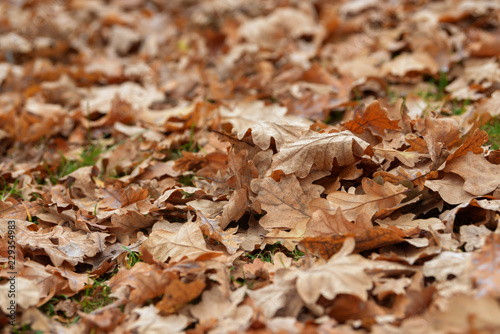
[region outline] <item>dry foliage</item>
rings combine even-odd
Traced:
[[[22,0],[0,1],[0,263],[0,324],[8,333],[9,272],[16,271],[17,333],[25,328],[48,333],[494,333],[500,328],[500,149],[482,128],[500,116],[500,4],[495,1],[364,1],[298,1]],[[15,221],[15,268],[9,268],[8,221]]]

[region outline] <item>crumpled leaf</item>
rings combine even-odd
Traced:
[[[319,170],[331,170],[335,159],[337,166],[345,166],[353,163],[358,158],[362,157],[364,154],[373,155],[370,144],[355,136],[349,131],[345,131],[334,133],[320,133],[313,131],[305,133],[299,140],[285,144],[280,151],[273,157],[272,170],[279,170],[286,174],[294,174],[298,177],[302,178],[308,175],[312,168]]]
[[[74,266],[84,261],[85,258],[89,258],[94,256],[98,253],[104,251],[105,247],[105,239],[109,234],[98,232],[93,232],[89,234],[80,231],[73,232],[60,226],[54,226],[51,231],[46,233],[42,230],[35,232],[25,229],[21,229],[17,235],[17,243],[25,249],[29,249],[35,254],[47,255],[55,266],[61,266],[64,261]]]

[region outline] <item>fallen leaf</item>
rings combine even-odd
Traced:
[[[251,187],[252,191],[258,194],[256,200],[260,202],[262,207],[268,213],[259,222],[265,229],[280,228],[287,228],[292,229],[303,221],[306,221],[312,216],[307,206],[312,199],[304,193],[297,179],[294,175],[289,175],[281,178],[279,182],[269,177],[262,179],[254,179],[251,183]]]
[[[185,257],[190,260],[194,260],[198,257],[211,252],[210,250],[206,248],[206,243],[199,226],[192,222],[184,224],[177,233],[161,230],[157,230],[152,232],[147,240],[142,245],[153,255],[154,259],[160,262],[167,262],[165,261],[175,262],[179,261]]]
[[[351,233],[347,233],[343,235],[335,234],[330,236],[314,237],[308,237],[301,240],[299,246],[302,251],[311,253],[327,259],[339,251],[346,240],[352,238],[355,240],[355,246],[354,251],[359,252],[396,244],[403,242],[401,233],[394,229],[378,227],[374,227],[358,234]]]
[[[318,170],[331,170],[335,159],[337,166],[345,166],[354,163],[356,159],[361,157],[365,154],[372,155],[370,144],[355,136],[350,131],[345,131],[334,133],[320,133],[311,131],[306,133],[299,139],[293,142],[285,144],[280,151],[273,157],[272,170],[279,170],[286,174],[290,174],[294,173],[297,177],[303,177],[307,176],[313,167]]]
[[[297,277],[296,286],[297,292],[306,304],[312,304],[316,302],[320,295],[327,299],[332,300],[339,294],[347,294],[359,297],[362,300],[367,300],[368,295],[367,290],[371,289],[373,284],[370,278],[364,271],[371,267],[371,263],[358,254],[351,254],[355,246],[354,238],[347,238],[341,250],[326,263],[322,265],[318,265],[306,270],[298,270],[290,273],[290,275]]]
[[[361,115],[356,114],[354,119],[344,124],[345,128],[355,134],[359,134],[363,133],[367,128],[374,134],[381,136],[385,136],[385,130],[397,130],[401,128],[398,126],[399,120],[393,120],[393,121],[388,118],[387,109],[381,107],[379,101],[376,100],[369,104]]]

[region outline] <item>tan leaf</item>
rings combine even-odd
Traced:
[[[195,223],[189,222],[184,224],[180,230],[176,233],[162,230],[153,231],[143,245],[153,256],[157,260],[161,262],[169,261],[174,262],[178,261],[185,257],[191,260],[193,260],[200,256],[210,252],[210,250],[206,248],[206,244],[202,233],[199,227]]]
[[[367,178],[363,178],[362,183],[363,189],[366,193],[362,194],[357,194],[340,191],[333,192],[328,195],[327,199],[330,203],[332,210],[336,210],[337,207],[341,208],[344,215],[349,221],[355,221],[359,214],[364,213],[371,219],[378,211],[393,209],[397,207],[405,197],[404,193],[406,188],[400,185],[397,186],[387,182],[385,182],[382,186]]]
[[[448,172],[452,172],[461,176],[465,181],[463,188],[465,191],[473,195],[480,196],[485,195],[493,191],[500,186],[500,166],[492,164],[485,159],[482,155],[476,155],[472,152],[469,151],[467,154],[454,159],[447,164],[444,171]]]
[[[382,72],[385,74],[391,74],[395,76],[403,77],[410,72],[426,73],[431,74],[436,74],[439,69],[438,65],[434,59],[427,53],[423,52],[415,52],[411,53],[407,52],[402,53],[390,61],[385,63],[382,67]]]
[[[257,290],[252,290],[247,292],[249,296],[253,299],[255,305],[261,309],[265,318],[273,318],[280,309],[281,313],[287,316],[296,316],[303,304],[302,300],[299,297],[295,288],[296,283],[292,276],[290,278],[287,270],[279,270],[276,274],[274,283],[266,286]]]
[[[487,235],[488,237],[492,232],[483,225],[479,226],[473,225],[464,225],[460,227],[460,241],[465,244],[465,251],[470,252],[476,248],[480,248],[484,246]]]
[[[374,153],[375,157],[381,158],[391,162],[396,159],[405,165],[409,167],[414,167],[417,162],[421,159],[429,155],[413,151],[400,151],[392,149],[386,148],[382,148],[374,147]]]
[[[200,228],[203,233],[213,239],[222,243],[226,248],[229,254],[234,254],[239,249],[239,245],[245,240],[236,234],[238,227],[233,228],[223,229],[220,225],[220,218],[209,219],[204,216],[201,212],[197,211],[197,218],[196,223]]]
[[[100,188],[100,196],[103,198],[99,204],[99,208],[115,209],[127,206],[131,204],[147,198],[149,192],[145,189],[141,189],[133,186],[129,186],[124,189],[121,182],[117,180],[109,180],[101,190]]]
[[[491,296],[497,298],[500,296],[500,265],[498,259],[500,255],[500,239],[498,235],[492,232],[486,239],[486,245],[479,251],[474,253],[472,257],[472,266],[473,270],[471,274],[474,282],[478,290],[477,295],[478,297]]]
[[[357,157],[361,157],[366,153],[372,155],[371,148],[369,144],[348,131],[344,131],[336,133],[320,133],[312,131],[306,133],[299,139],[293,142],[284,144],[280,152],[273,157],[272,170],[280,170],[287,174],[295,173],[299,177],[306,177],[313,167],[319,170],[331,170],[335,159],[337,166],[345,166],[353,163]]]
[[[423,274],[427,277],[431,276],[442,282],[447,280],[449,275],[453,275],[456,277],[460,277],[465,271],[466,267],[466,263],[471,254],[472,253],[460,253],[448,251],[444,251],[433,259],[424,263],[423,270]]]
[[[177,275],[173,273],[166,273],[155,265],[151,265],[143,262],[138,262],[130,269],[122,268],[116,275],[112,277],[109,283],[110,289],[114,292],[122,286],[128,286],[131,290],[129,300],[137,304],[141,304],[147,300],[157,297],[164,294],[166,285]]]
[[[21,228],[17,235],[17,243],[26,250],[30,250],[35,254],[47,255],[55,266],[60,266],[65,261],[74,266],[84,261],[85,258],[92,257],[98,253],[104,251],[105,247],[105,239],[109,234],[97,232],[88,233],[80,232],[73,232],[60,226],[54,226],[50,232],[45,233],[41,230],[34,232],[27,229]]]
[[[5,284],[0,285],[0,295],[1,309],[5,315],[10,314],[10,310],[7,308],[12,305],[11,300],[15,301],[18,308],[25,310],[29,308],[37,305],[41,297],[41,293],[37,284],[33,281],[29,279],[22,277],[15,277],[13,281],[9,281]],[[13,290],[16,298],[16,300],[8,296],[13,294]],[[14,288],[11,288],[11,285],[14,285]]]
[[[302,221],[306,221],[311,217],[311,213],[307,206],[312,199],[304,193],[297,179],[294,175],[289,175],[281,178],[280,182],[276,182],[273,178],[267,177],[264,179],[254,179],[251,183],[252,191],[258,194],[256,200],[260,202],[263,208],[267,213],[259,222],[265,229],[280,228],[287,228],[291,229]]]
[[[312,211],[311,219],[307,223],[306,237],[313,237],[335,234],[356,233],[360,233],[373,226],[362,226],[354,224],[345,218],[340,207],[339,207],[334,211],[331,207],[329,202],[322,198],[318,198],[311,201],[308,208]]]
[[[352,255],[355,245],[354,239],[347,238],[341,250],[326,263],[322,265],[314,266],[312,268],[304,270],[298,270],[292,273],[297,277],[296,287],[297,291],[302,299],[306,304],[312,304],[316,302],[321,295],[327,299],[332,300],[339,294],[348,294],[356,296],[366,301],[368,296],[367,290],[371,289],[373,284],[370,278],[364,271],[372,267],[370,261],[357,254]]]
[[[301,133],[310,127],[306,124],[302,125],[296,124],[289,124],[281,122],[276,123],[274,122],[264,122],[252,126],[252,139],[255,144],[263,150],[266,150],[270,147],[271,139],[275,141],[278,152],[284,144],[288,142],[292,142],[300,138]],[[239,134],[240,139],[243,137]]]
[[[442,149],[448,148],[455,144],[459,141],[459,135],[460,133],[457,121],[449,118],[431,118],[426,116],[424,121],[425,127],[422,133],[424,139],[427,145],[431,159],[437,168],[443,161],[441,161]]]
[[[178,334],[185,333],[184,330],[189,324],[189,319],[184,315],[172,315],[164,317],[159,314],[160,311],[153,305],[149,305],[141,308],[134,309],[133,312],[139,315],[138,319],[128,325],[127,329],[131,331],[136,331],[140,334],[150,333],[151,334]]]
[[[238,134],[238,139],[242,139],[249,128],[253,126],[267,121],[272,122],[276,122],[282,120],[287,112],[286,108],[276,105],[271,105],[267,106],[261,101],[248,101],[237,104],[232,110],[225,107],[220,107],[220,113],[223,123],[230,123]]]
[[[465,202],[469,202],[474,196],[463,189],[464,183],[464,179],[457,175],[452,173],[447,173],[442,179],[436,180],[425,180],[425,186],[434,191],[439,193],[439,194],[444,201],[450,204],[459,204]]]

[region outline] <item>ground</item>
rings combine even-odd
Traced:
[[[500,120],[500,3],[486,0],[410,1],[237,0],[173,1],[153,0],[12,0],[0,2],[0,324],[5,333],[496,333],[500,327]]]

